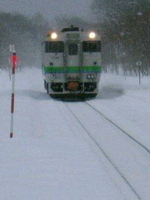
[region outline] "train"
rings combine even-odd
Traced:
[[[68,28],[64,28],[60,31],[53,30],[48,32],[42,44],[42,71],[44,82],[44,86],[48,94],[52,97],[61,98],[70,97],[93,98],[97,95],[99,91],[99,87],[100,77],[102,69],[101,62],[101,38],[98,31],[84,31],[82,28],[81,30],[77,27],[72,26]]]

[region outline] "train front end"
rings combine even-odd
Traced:
[[[43,46],[42,66],[44,78],[44,85],[47,93],[54,97],[61,97],[76,96],[81,97],[95,97],[98,92],[98,85],[100,80],[101,68],[101,42],[100,37],[97,32],[81,31],[77,28],[72,27],[70,28],[66,28],[59,32],[53,31],[49,32],[44,41]]]

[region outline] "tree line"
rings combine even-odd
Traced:
[[[45,34],[50,26],[48,23],[41,14],[37,13],[37,14],[30,18],[18,13],[10,13],[0,12],[0,68],[4,68],[8,66],[8,60],[10,56],[9,47],[10,45],[15,44],[16,51],[19,57],[20,63],[20,65],[25,66],[39,66],[41,62],[41,43],[44,38]]]
[[[127,1],[121,0],[93,0],[92,9],[97,17],[97,25],[100,31],[102,39],[102,50],[103,66],[105,71],[109,70],[114,71],[118,73],[121,69],[126,75],[128,73],[133,74],[137,74],[139,67],[138,65],[141,64],[141,69],[144,74],[150,74],[150,0],[125,0]]]

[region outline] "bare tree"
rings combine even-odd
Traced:
[[[150,66],[150,59],[149,55],[150,49],[149,45],[150,41],[150,1],[146,0],[125,0],[127,1],[119,0],[113,0],[115,1],[107,0],[93,0],[92,8],[94,12],[97,16],[98,21],[98,25],[101,30],[102,35],[103,47],[103,57],[104,67],[107,68],[113,65],[113,69],[118,72],[118,66],[122,66],[123,70],[130,71],[130,75],[134,71],[136,75],[137,68],[136,63],[139,59],[142,63],[143,71],[148,71],[148,67]]]

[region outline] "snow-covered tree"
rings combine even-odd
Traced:
[[[148,71],[148,67],[150,67],[150,56],[149,58],[150,48],[150,1],[146,0],[125,0],[127,1],[119,0],[93,0],[92,8],[94,13],[96,14],[97,18],[98,25],[101,30],[103,43],[103,61],[106,68],[113,65],[113,70],[118,70],[118,66],[122,66],[125,71],[131,70],[135,72],[137,71],[136,62],[140,60],[142,64],[143,71]]]

